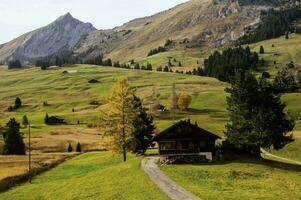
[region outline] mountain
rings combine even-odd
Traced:
[[[34,31],[30,32],[19,37],[1,46],[0,47],[0,61],[6,61],[12,58],[17,58],[23,61],[29,61],[34,60],[41,57],[45,57],[56,53],[61,50],[66,49],[70,50],[79,42],[81,38],[85,36],[91,32],[96,30],[91,23],[84,23],[72,17],[70,13],[67,13],[56,20],[52,23],[44,27]]]
[[[0,61],[6,61],[11,58],[18,58],[23,61],[29,61],[36,58],[48,56],[56,53],[63,49],[72,50],[74,54],[83,58],[92,58],[103,53],[108,58],[123,62],[132,59],[137,59],[145,57],[150,50],[163,45],[167,39],[173,40],[176,44],[173,48],[207,48],[216,47],[227,44],[237,39],[243,35],[253,26],[259,23],[262,10],[273,8],[278,9],[282,7],[292,7],[300,4],[300,0],[196,0],[191,0],[173,8],[148,17],[136,19],[110,30],[97,30],[89,23],[83,23],[73,18],[69,13],[61,17],[46,27],[37,30],[26,34],[6,44],[0,46]]]
[[[151,49],[164,45],[165,41],[169,39],[176,41],[178,48],[204,48],[221,46],[237,39],[246,33],[247,27],[254,25],[260,22],[261,11],[276,8],[300,5],[298,0],[227,0],[190,0],[171,9],[148,17],[136,19],[112,30],[100,30],[91,33],[80,41],[74,50],[78,54],[93,57],[100,54],[104,54],[108,57],[114,60],[125,61],[132,59],[137,59],[145,57]]]

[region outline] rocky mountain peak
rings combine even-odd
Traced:
[[[85,36],[96,29],[92,24],[88,23],[81,22],[80,20],[76,19],[69,13],[67,13],[56,20],[50,24],[31,33],[26,37],[13,53],[14,57],[23,58],[22,60],[27,61],[41,57],[45,57],[54,54],[63,49],[70,50]]]
[[[56,21],[65,21],[76,20],[69,12],[59,17]]]

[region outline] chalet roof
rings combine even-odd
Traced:
[[[169,137],[174,134],[174,135],[176,134],[175,131],[176,131],[180,128],[190,128],[191,131],[200,136],[204,136],[216,139],[220,139],[222,138],[218,136],[202,128],[201,128],[196,124],[191,124],[190,120],[181,120],[158,134],[154,136],[153,141],[158,141],[164,138]],[[182,137],[185,137],[187,135],[182,135]]]
[[[53,119],[64,121],[65,119],[63,117],[57,116],[51,116],[48,118]]]

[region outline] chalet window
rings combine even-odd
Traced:
[[[172,142],[162,142],[160,145],[160,149],[163,150],[167,150],[174,149],[174,143]]]

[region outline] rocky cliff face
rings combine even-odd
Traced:
[[[68,12],[67,14],[60,17],[52,23],[44,27],[24,35],[8,43],[3,45],[0,50],[0,59],[5,60],[10,59],[15,57],[20,59],[24,61],[41,57],[45,57],[55,53],[63,49],[67,49],[71,50],[79,41],[80,39],[96,29],[89,23],[84,23],[72,17]]]

